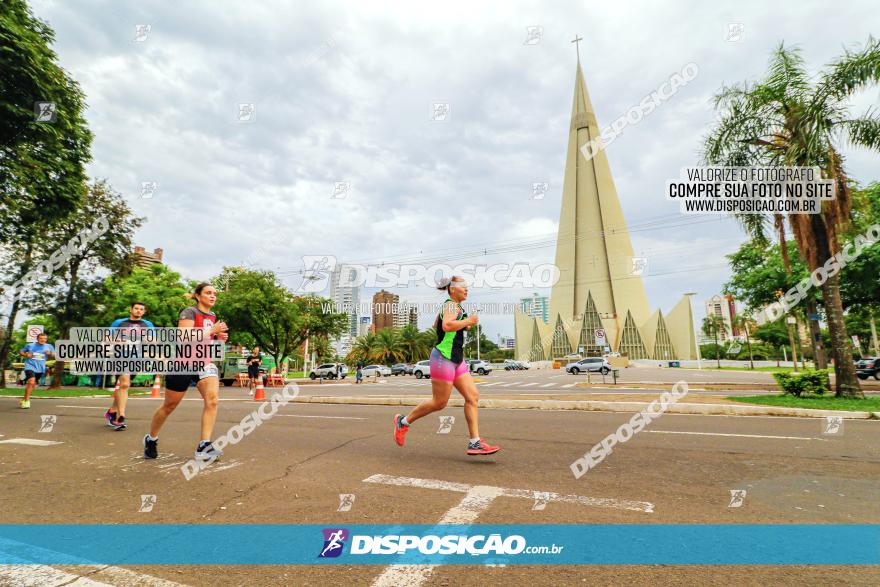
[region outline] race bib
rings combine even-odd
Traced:
[[[37,361],[41,361],[45,360],[45,354],[41,352],[33,352],[31,357],[32,359]]]

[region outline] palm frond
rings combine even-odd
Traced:
[[[851,145],[873,149],[880,150],[880,115],[873,113],[869,110],[865,115],[857,119],[841,121],[836,127],[844,133],[845,137]]]
[[[839,101],[866,87],[871,84],[880,81],[880,41],[869,36],[864,48],[854,51],[844,50],[844,55],[835,62],[829,65],[830,70],[823,76],[818,85],[816,95],[816,100],[824,101],[831,100]]]

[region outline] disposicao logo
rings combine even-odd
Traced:
[[[323,548],[317,558],[334,558],[339,556],[343,551],[345,543],[349,536],[348,530],[343,528],[331,528],[322,530],[324,538]]]

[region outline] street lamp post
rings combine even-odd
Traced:
[[[698,368],[700,370],[702,369],[701,360],[701,356],[699,343],[696,336],[696,331],[692,329],[692,333],[697,354]],[[697,295],[697,292],[687,292],[682,295],[688,296],[689,310],[693,320],[692,296]]]

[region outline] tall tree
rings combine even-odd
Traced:
[[[748,349],[750,362],[750,369],[754,370],[754,362],[752,350],[750,331],[756,324],[754,319],[747,313],[743,313],[735,316],[733,322],[736,327],[744,332]]]
[[[855,52],[848,51],[814,78],[807,72],[799,52],[781,44],[772,55],[768,76],[760,83],[724,88],[716,97],[716,107],[721,110],[721,121],[704,141],[703,158],[707,164],[737,166],[759,165],[816,166],[822,170],[823,176],[834,181],[836,196],[833,201],[823,201],[820,214],[788,214],[787,220],[802,256],[812,272],[839,250],[839,236],[849,223],[851,207],[851,192],[840,151],[842,141],[872,149],[880,149],[880,115],[870,111],[861,116],[852,116],[848,110],[847,98],[880,80],[880,44],[870,36],[865,47]],[[821,287],[831,337],[835,368],[837,396],[863,397],[852,359],[852,351],[846,331],[839,289],[839,276],[832,276]],[[748,215],[739,219],[752,236],[761,230],[763,216]]]
[[[0,302],[0,314],[6,314],[3,342],[0,346],[0,376],[7,362],[12,331],[18,315],[31,294],[11,291],[11,286],[30,274],[36,265],[37,249],[49,224],[72,213],[85,196],[85,165],[90,159],[91,136],[84,118],[85,99],[78,85],[57,63],[57,57],[50,47],[54,39],[54,32],[47,24],[34,17],[24,0],[6,0],[0,9],[0,219],[0,255],[3,261],[0,271],[0,290],[6,299]]]
[[[311,296],[297,297],[281,285],[274,273],[267,271],[255,271],[238,268],[227,268],[214,282],[224,283],[224,289],[219,296],[214,310],[220,319],[227,323],[231,331],[230,339],[236,331],[248,332],[252,337],[255,343],[274,357],[277,365],[282,365],[285,359],[295,353],[309,337],[319,337],[332,338],[341,334],[349,324],[346,314],[324,313],[320,303],[328,300]]]
[[[5,223],[0,232],[0,241],[4,244],[20,240],[30,225],[45,223],[47,218],[62,217],[73,212],[84,193],[85,174],[84,166],[90,159],[91,136],[83,116],[85,98],[77,83],[57,64],[57,56],[50,47],[54,40],[54,31],[44,22],[35,18],[24,0],[6,0],[0,10],[0,143],[0,216],[16,222]]]
[[[66,337],[72,326],[98,326],[96,309],[105,295],[105,279],[100,272],[121,273],[129,270],[133,233],[143,222],[142,218],[134,216],[126,201],[104,181],[97,181],[89,185],[89,195],[70,216],[52,225],[39,249],[40,266],[49,263],[58,268],[53,275],[37,285],[36,310],[46,313],[54,312],[60,336]],[[57,365],[51,387],[61,386],[61,362]]]
[[[162,264],[156,264],[146,268],[134,268],[130,273],[111,275],[105,282],[105,292],[96,309],[98,325],[108,325],[117,318],[126,316],[132,304],[137,301],[144,303],[148,309],[145,317],[159,327],[175,327],[181,310],[191,304],[186,295],[189,290],[182,281],[180,275]]]

